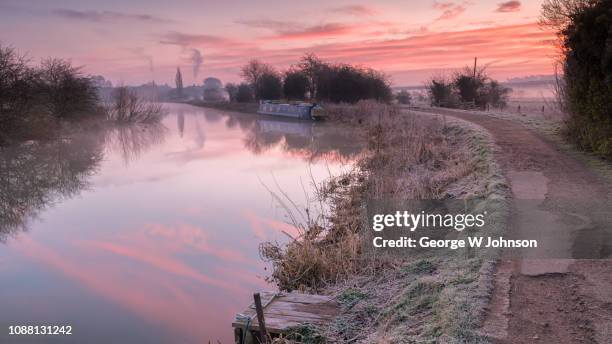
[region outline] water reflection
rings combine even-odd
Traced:
[[[88,185],[88,179],[95,171],[103,157],[103,138],[99,135],[77,135],[45,143],[30,142],[0,150],[0,241],[5,241],[8,235],[16,231],[27,229],[27,222],[48,206],[77,194]]]
[[[153,146],[163,143],[167,128],[161,123],[141,125],[136,124],[115,126],[105,131],[108,143],[107,147],[112,150],[119,152],[123,158],[126,164],[138,158],[141,154],[149,149]]]
[[[0,154],[0,228],[5,244],[0,246],[0,295],[0,323],[69,323],[80,330],[71,338],[76,342],[99,343],[117,342],[178,343],[229,342],[233,340],[229,325],[234,314],[251,301],[253,291],[270,289],[262,277],[266,272],[256,249],[261,240],[284,240],[282,232],[293,233],[296,229],[288,223],[284,212],[275,207],[259,180],[280,184],[288,195],[300,205],[304,202],[303,180],[321,179],[342,169],[342,163],[359,153],[360,146],[341,129],[325,123],[287,121],[245,114],[237,114],[173,104],[162,126],[132,127],[104,127],[94,131],[73,133],[60,140],[43,144],[32,143],[5,149]],[[41,338],[24,338],[27,343],[46,340]],[[0,342],[12,340],[0,332]]]
[[[114,126],[68,134],[49,142],[29,142],[0,149],[0,242],[5,242],[8,236],[22,230],[27,230],[27,225],[30,220],[36,217],[39,212],[62,201],[73,197],[89,186],[89,180],[97,171],[106,149],[119,151],[127,162],[135,158],[144,151],[154,145],[163,142],[165,127],[160,124],[146,126],[134,125]]]
[[[311,162],[315,162],[323,157],[327,160],[331,159],[336,162],[350,162],[363,150],[363,144],[354,137],[354,132],[344,127],[323,122],[314,122],[286,119],[269,116],[259,116],[244,114],[205,111],[205,118],[210,122],[220,122],[225,116],[225,125],[231,129],[238,127],[245,132],[244,147],[255,154],[262,154],[273,148],[279,147],[283,150],[301,157]]]
[[[177,126],[180,137],[183,137],[184,133],[184,128],[185,120],[184,111],[180,110],[179,111],[177,115]]]

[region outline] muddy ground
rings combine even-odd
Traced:
[[[437,109],[424,109],[424,111],[450,116],[469,121],[482,127],[490,132],[499,148],[496,158],[511,186],[513,211],[507,236],[524,239],[538,238],[540,246],[527,257],[507,253],[497,267],[493,297],[482,329],[498,343],[612,343],[612,215],[612,189],[609,182],[603,178],[586,163],[519,122],[494,117],[486,114]]]

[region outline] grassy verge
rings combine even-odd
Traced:
[[[505,181],[493,159],[494,147],[486,132],[464,122],[450,121],[443,117],[401,112],[394,107],[368,102],[352,106],[327,107],[331,120],[347,123],[368,143],[368,148],[358,160],[352,172],[331,179],[318,188],[318,197],[331,206],[322,220],[299,225],[303,233],[289,244],[264,243],[261,248],[262,256],[273,263],[272,279],[282,289],[333,294],[342,305],[342,313],[334,322],[316,330],[329,342],[378,343],[403,343],[418,342],[477,343],[488,341],[477,332],[490,294],[495,252],[479,253],[466,257],[460,253],[456,255],[435,256],[427,253],[409,258],[369,259],[362,254],[361,230],[363,225],[364,203],[366,199],[482,199],[474,206],[490,208],[488,232],[480,235],[492,235],[503,231],[507,214]]]

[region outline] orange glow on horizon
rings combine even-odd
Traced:
[[[183,67],[186,84],[200,83],[205,76],[216,76],[225,81],[239,81],[239,68],[252,58],[258,58],[282,70],[294,63],[306,52],[314,52],[327,61],[367,65],[390,74],[394,85],[413,85],[421,83],[427,76],[445,70],[460,68],[477,56],[483,64],[488,64],[491,75],[501,80],[511,77],[538,74],[552,74],[555,49],[549,42],[555,39],[554,33],[540,29],[537,24],[541,1],[502,3],[490,1],[473,2],[459,1],[408,1],[403,3],[381,0],[368,5],[356,4],[334,6],[324,1],[312,0],[308,5],[271,0],[265,5],[240,1],[222,6],[214,2],[182,0],[171,5],[135,1],[125,5],[120,11],[101,2],[68,0],[61,7],[8,0],[0,8],[0,27],[5,33],[1,43],[12,45],[36,58],[55,56],[71,59],[75,64],[84,65],[86,71],[130,84],[151,81],[171,84],[177,66]],[[200,68],[192,68],[191,52],[198,50],[205,60]],[[33,32],[42,29],[46,32],[45,42],[41,42]],[[32,23],[32,28],[20,27],[24,23]]]

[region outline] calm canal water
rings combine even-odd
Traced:
[[[29,143],[0,150],[0,343],[182,343],[233,342],[231,323],[234,315],[250,303],[253,291],[273,289],[263,279],[268,273],[258,255],[258,244],[265,240],[286,240],[281,231],[294,232],[285,214],[266,189],[282,190],[302,207],[312,196],[311,175],[316,181],[338,173],[358,154],[359,148],[350,132],[324,123],[301,122],[226,112],[183,105],[167,104],[169,113],[161,126],[108,128],[70,135],[46,144]],[[8,325],[71,325],[74,333],[68,337],[33,336],[25,337],[8,336]]]

